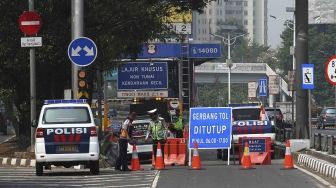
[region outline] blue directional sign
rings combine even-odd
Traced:
[[[220,58],[221,56],[221,45],[218,43],[207,44],[203,44],[199,43],[201,44],[189,44],[189,54],[190,58]]]
[[[87,66],[89,65],[96,59],[97,55],[97,49],[96,45],[91,39],[84,37],[74,39],[69,45],[68,48],[68,55],[71,62],[79,66]]]
[[[181,44],[179,43],[151,43],[149,44],[143,45],[142,51],[138,56],[139,59],[158,58],[180,57],[181,57]]]
[[[263,96],[263,97],[267,96],[267,79],[260,79],[259,82],[259,96]]]
[[[158,89],[167,89],[168,85],[167,62],[129,62],[131,63],[122,64],[118,69],[118,90],[137,90]]]
[[[314,64],[302,64],[301,69],[302,67],[302,89],[314,89]]]
[[[189,127],[189,148],[193,150],[194,144],[192,143],[197,142],[198,144],[198,149],[227,149],[231,148],[232,130],[231,122],[232,118],[232,107],[210,107],[208,108],[190,108]]]

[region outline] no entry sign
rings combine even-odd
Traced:
[[[18,23],[19,21],[19,27],[22,32],[29,36],[37,34],[41,28],[42,23],[40,15],[36,12],[32,11],[24,11],[19,18]]]
[[[336,55],[334,55],[330,57],[329,58],[326,63],[325,68],[325,75],[327,82],[328,82],[332,85],[336,86]]]

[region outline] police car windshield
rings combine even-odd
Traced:
[[[85,107],[49,107],[45,109],[43,116],[43,124],[66,124],[85,123],[91,123],[91,120],[88,109]]]
[[[233,117],[234,121],[251,120],[260,120],[260,108],[245,108],[243,109],[232,109]]]

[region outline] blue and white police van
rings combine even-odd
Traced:
[[[86,102],[86,100],[80,99],[71,99],[69,100],[45,100],[45,103],[41,110],[39,118],[35,135],[35,147],[36,169],[36,175],[39,176],[43,175],[44,166],[47,169],[51,169],[51,165],[59,166],[63,166],[66,168],[77,165],[83,165],[87,168],[90,168],[90,172],[93,174],[99,174],[99,144],[97,130],[90,107]]]
[[[272,144],[272,148],[274,147],[275,135],[275,125],[268,117],[265,112],[265,108],[261,104],[255,103],[248,103],[244,104],[230,104],[229,107],[232,107],[232,136],[234,145],[237,149],[232,150],[231,152],[235,151],[236,157],[238,149],[239,138],[251,138],[270,137]],[[227,160],[227,150],[223,150],[221,155],[217,155],[218,158],[222,158],[223,160]]]

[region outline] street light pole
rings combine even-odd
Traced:
[[[281,18],[271,15],[269,16],[275,19],[277,19],[285,21],[286,24],[289,29],[293,31],[293,42],[292,64],[292,68],[294,79],[295,77],[295,72],[296,68],[295,55],[296,37],[296,30],[295,13],[295,8],[291,7],[287,7],[286,10],[288,12],[293,12],[293,21],[291,21]],[[294,125],[295,119],[295,87],[293,87],[292,94],[292,122]],[[292,23],[293,27],[291,27],[290,28],[289,23]]]
[[[231,49],[230,33],[229,31],[228,33],[228,37],[227,41],[228,45],[228,57],[227,66],[229,67],[228,78],[228,104],[231,104],[231,51],[230,47]]]
[[[36,72],[35,53],[35,48],[30,48],[30,91],[30,107],[31,123],[34,123],[36,120]],[[31,146],[30,151],[34,151],[35,139],[35,132],[36,128],[32,127],[31,126],[31,130],[30,141],[31,141],[30,146]],[[29,0],[28,3],[29,7],[29,11],[34,11],[34,0]]]
[[[228,37],[226,38],[222,36],[215,34],[210,33],[210,35],[212,35],[214,36],[222,39],[223,43],[228,45],[228,55],[227,60],[226,62],[229,69],[228,74],[228,104],[231,104],[231,69],[232,65],[231,58],[231,45],[233,45],[236,41],[236,39],[245,35],[246,34],[242,34],[231,38],[230,32],[228,32]],[[233,40],[233,42],[230,41]],[[226,41],[228,42],[225,42]]]

